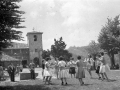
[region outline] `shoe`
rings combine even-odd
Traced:
[[[61,85],[65,84],[63,83],[62,81]]]
[[[99,77],[99,81],[101,78],[102,77]]]
[[[67,81],[66,84],[67,86]]]

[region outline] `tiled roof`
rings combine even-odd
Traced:
[[[13,49],[18,48],[28,48],[29,47],[28,44],[23,43],[19,43],[13,42],[11,47],[10,45],[8,48],[8,49],[12,49],[13,47]]]
[[[19,59],[14,58],[10,56],[3,53],[2,56],[1,61],[19,61]]]

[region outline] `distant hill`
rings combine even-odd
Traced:
[[[69,47],[68,50],[69,52],[73,54],[74,59],[77,60],[77,56],[80,55],[84,58],[88,55],[88,54],[87,50],[88,46],[79,47],[71,46],[73,47]],[[119,63],[120,63],[119,56],[118,54],[115,54],[115,60],[116,64]],[[109,65],[110,63],[110,59],[108,55],[106,53],[105,55],[106,61]],[[101,51],[102,51],[102,50],[101,49]]]
[[[88,46],[78,47],[72,46],[68,48],[68,51],[73,54],[73,57],[79,55],[80,55],[84,57],[85,57],[89,54],[88,53],[86,49]]]

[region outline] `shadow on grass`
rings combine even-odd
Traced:
[[[83,84],[82,86],[87,86],[92,85],[94,84],[85,84],[87,83]],[[67,86],[73,86],[78,84],[67,84],[69,85],[64,85]],[[79,85],[81,86],[80,83]]]
[[[85,84],[82,86],[87,86],[92,85],[94,84]]]
[[[18,85],[14,86],[0,86],[0,90],[53,90],[51,88],[45,85]]]
[[[110,79],[109,82],[114,82],[118,80],[112,79]]]
[[[91,79],[98,79],[99,81],[99,78],[92,77]]]

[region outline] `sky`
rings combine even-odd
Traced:
[[[67,48],[69,48],[71,46],[75,46],[79,47],[88,45],[91,41],[91,40],[95,40],[97,42],[98,37],[102,27],[106,24],[107,20],[107,18],[113,18],[118,15],[120,14],[120,0],[24,0],[18,4],[21,6],[20,9],[26,13],[21,17],[24,17],[26,21],[21,24],[22,25],[26,26],[26,28],[18,29],[23,32],[23,36],[25,41],[20,41],[23,43],[27,43],[27,39],[26,35],[28,31],[29,32],[33,31],[33,26],[36,32],[37,31],[43,32],[43,36],[42,34],[43,40],[43,50],[50,49],[51,45],[54,44],[54,38],[58,39],[61,37],[63,37],[63,42],[64,40],[67,45],[66,49]]]

